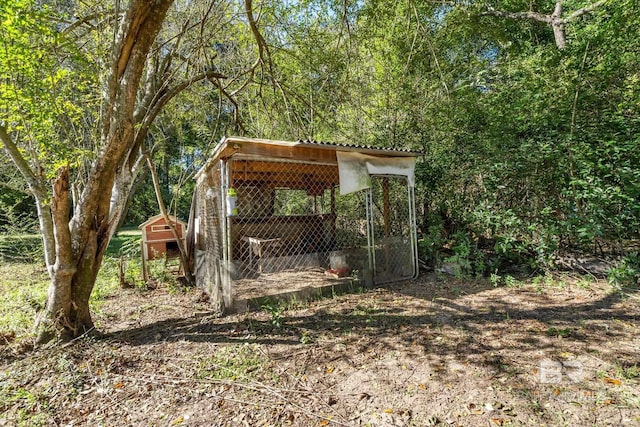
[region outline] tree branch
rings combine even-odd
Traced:
[[[33,193],[38,192],[44,196],[46,193],[44,187],[40,181],[36,176],[9,134],[5,126],[0,126],[0,140],[3,144],[6,152],[28,184]]]
[[[480,16],[492,16],[503,17],[512,19],[533,20],[545,23],[550,24],[552,21],[550,16],[535,12],[511,12],[495,10],[490,8],[490,9],[486,11],[481,13]]]
[[[608,0],[600,0],[590,5],[585,7],[581,9],[575,11],[562,20],[566,23],[570,22],[583,15],[591,12],[601,6],[605,4]]]
[[[152,159],[148,154],[146,158],[150,173],[151,173],[152,181],[158,204],[160,211],[176,242],[180,253],[180,260],[182,264],[187,282],[191,284],[194,283],[194,279],[192,275],[189,267],[187,253],[184,242],[177,232],[174,221],[173,223],[167,211],[162,195],[155,165]]]
[[[527,12],[514,12],[500,11],[490,8],[486,11],[481,13],[480,16],[492,16],[503,17],[511,19],[532,20],[545,23],[552,27],[557,48],[562,49],[566,46],[565,25],[581,16],[590,12],[605,4],[609,0],[600,0],[590,5],[575,11],[563,18],[562,0],[557,0],[553,13],[549,15],[531,11]]]
[[[132,152],[138,151],[148,132],[149,128],[164,106],[176,96],[183,91],[199,81],[206,79],[223,79],[227,77],[215,71],[211,70],[194,76],[177,84],[165,91],[158,92],[147,109],[145,114],[136,131]]]
[[[44,184],[33,171],[4,126],[0,125],[0,139],[6,152],[26,181],[30,191],[36,200],[36,206],[38,213],[39,224],[42,235],[45,260],[49,274],[53,274],[52,268],[56,260],[56,256],[54,230],[54,226],[51,213],[51,208],[48,202],[48,196],[46,188]]]

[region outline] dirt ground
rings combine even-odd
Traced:
[[[571,426],[640,426],[640,299],[637,292],[615,292],[606,282],[562,278],[509,282],[510,286],[492,287],[488,281],[467,281],[426,274],[413,282],[302,304],[270,307],[264,311],[214,318],[197,290],[179,291],[162,287],[151,291],[126,290],[103,305],[95,320],[105,336],[100,339],[81,339],[60,348],[46,348],[20,353],[17,344],[0,346],[0,425],[31,424],[67,426],[141,426],[497,426],[524,425]]]

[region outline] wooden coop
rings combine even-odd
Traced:
[[[178,243],[173,234],[163,215],[159,214],[150,218],[138,227],[142,230],[142,239],[141,237],[143,272],[144,280],[148,282],[149,276],[148,261],[160,258],[163,258],[167,260],[179,258],[179,248]],[[175,227],[179,238],[185,242],[186,232],[186,223],[170,215],[169,218],[171,222]]]
[[[238,311],[259,303],[261,297],[278,295],[290,297],[307,298],[342,284],[380,284],[414,278],[418,274],[414,192],[414,169],[417,152],[303,141],[294,142],[228,137],[218,144],[211,158],[196,175],[197,182],[189,222],[187,246],[197,285],[206,291],[221,312]]]

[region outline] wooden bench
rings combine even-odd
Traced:
[[[244,236],[240,239],[249,244],[249,264],[253,269],[254,261],[254,256],[259,259],[270,256],[274,256],[282,246],[283,242],[283,238],[265,238]],[[259,262],[257,272],[262,273],[262,267]]]

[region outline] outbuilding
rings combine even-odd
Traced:
[[[381,284],[411,279],[418,274],[414,189],[414,169],[418,152],[309,141],[284,141],[226,136],[216,147],[211,157],[196,175],[196,187],[189,220],[187,246],[197,285],[207,292],[221,312],[239,311],[260,303],[260,297],[280,295],[303,298],[336,290],[336,286]]]
[[[171,259],[175,258],[179,258],[179,248],[178,243],[167,222],[162,214],[157,214],[138,226],[142,231],[142,240],[141,238],[142,250],[143,273],[146,282],[148,279],[148,261],[159,258]],[[173,216],[169,215],[169,219],[174,226],[178,236],[184,243],[186,235],[186,223]]]

